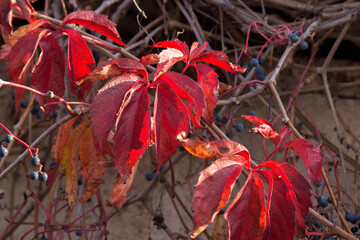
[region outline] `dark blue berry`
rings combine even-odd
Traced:
[[[358,228],[356,227],[352,227],[351,230],[351,232],[355,233],[358,232]]]
[[[81,236],[82,235],[82,231],[78,230],[79,231],[75,231],[75,235],[77,236]]]
[[[38,179],[38,173],[36,172],[32,172],[29,174],[29,178],[33,180],[34,180]]]
[[[146,180],[151,181],[153,178],[153,174],[151,172],[147,172],[145,175]]]
[[[11,143],[12,142],[14,138],[13,135],[9,134],[8,134],[4,137],[4,141],[8,143]]]
[[[242,67],[246,69],[244,73],[248,71],[249,67],[248,65],[243,65]]]
[[[320,240],[320,237],[319,236],[315,236],[311,239],[314,240]]]
[[[83,182],[82,178],[79,178],[78,181],[78,185],[81,185]]]
[[[263,60],[265,59],[261,57],[258,59],[259,63],[259,64],[263,64],[265,60]]]
[[[333,239],[333,237],[329,236],[327,237],[322,238],[324,239]]]
[[[326,219],[332,223],[334,223],[334,220],[330,218],[328,218]]]
[[[264,68],[262,67],[256,67],[254,71],[256,75],[259,75],[264,73]]]
[[[261,81],[264,81],[266,77],[265,76],[264,74],[261,74],[257,76],[257,79]]]
[[[40,107],[36,106],[31,109],[31,114],[35,115],[37,112],[38,114],[39,108]]]
[[[32,157],[30,161],[32,165],[37,166],[39,165],[40,161],[40,160],[38,156],[33,156],[35,157]]]
[[[221,210],[219,212],[220,215],[225,213],[226,209],[225,208],[221,208]]]
[[[347,214],[346,212],[345,219],[346,221],[351,222],[355,221],[355,214],[354,214],[350,212],[348,212]]]
[[[53,111],[50,116],[52,118],[56,119],[58,115],[57,112]]]
[[[321,182],[316,183],[315,186],[317,187],[321,187],[323,184],[322,180]]]
[[[24,101],[23,100],[20,104],[21,109],[22,108],[26,108],[28,105],[28,103]]]
[[[327,202],[331,204],[333,203],[331,196],[330,196],[327,198]]]
[[[289,39],[291,39],[294,35],[291,31],[288,36]]]
[[[40,173],[38,177],[39,179],[39,180],[43,182],[47,181],[48,177],[47,173],[43,172],[41,174]]]
[[[15,97],[15,93],[12,93],[11,96],[11,97],[14,101]]]
[[[237,123],[235,126],[236,131],[238,132],[242,132],[244,129],[244,125],[241,123]]]
[[[220,121],[218,122],[222,121],[223,118],[222,113],[221,115],[220,113],[216,115],[216,121]]]
[[[3,145],[0,149],[0,157],[4,157],[8,155],[8,149],[5,147]]]
[[[49,163],[49,168],[55,167],[56,165],[56,160],[55,162],[54,160]]]
[[[226,132],[226,136],[229,138],[230,138],[234,137],[234,133],[230,131],[231,132]]]
[[[293,35],[290,39],[292,43],[295,43],[299,41],[299,37],[297,35]]]
[[[43,236],[38,239],[40,240],[49,240],[45,237]]]
[[[319,196],[321,197],[317,199],[318,202],[320,206],[324,208],[328,206],[328,203],[324,196]]]
[[[314,220],[313,224],[316,228],[320,228],[322,225],[322,223],[320,221],[316,220]]]
[[[39,111],[37,114],[36,112],[35,118],[39,120],[40,119],[42,118],[42,115]]]
[[[302,41],[301,43],[300,41],[299,47],[303,50],[309,49],[308,48],[308,43],[306,41]]]
[[[91,196],[87,201],[89,204],[92,200],[92,199]]]
[[[259,63],[258,59],[254,58],[253,57],[250,61],[250,65],[253,67],[255,67],[259,65]]]
[[[256,116],[257,115],[255,111],[250,111],[248,114],[252,116]]]

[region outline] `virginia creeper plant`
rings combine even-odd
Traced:
[[[192,201],[194,227],[189,233],[192,239],[200,235],[228,203],[224,216],[228,223],[230,239],[293,239],[295,235],[300,238],[305,237],[305,216],[311,206],[311,187],[308,181],[294,166],[272,157],[280,150],[284,150],[284,160],[290,148],[302,159],[306,168],[308,177],[314,185],[322,182],[320,146],[314,146],[310,141],[303,139],[288,140],[293,131],[283,125],[277,133],[270,122],[256,116],[244,115],[245,119],[255,126],[252,130],[272,142],[275,149],[256,165],[249,152],[242,144],[226,139],[220,139],[208,142],[201,139],[188,138],[186,133],[212,125],[219,94],[219,78],[213,66],[236,75],[243,73],[246,69],[230,61],[226,55],[219,51],[206,51],[207,44],[193,43],[189,46],[181,40],[170,40],[158,42],[152,46],[161,49],[160,53],[143,56],[139,61],[128,58],[113,58],[96,64],[88,42],[114,50],[110,45],[84,35],[78,30],[84,27],[103,35],[120,46],[124,46],[114,24],[104,15],[88,10],[72,12],[65,17],[60,26],[43,19],[36,19],[33,8],[27,0],[15,2],[1,1],[1,29],[5,41],[0,56],[6,63],[6,68],[11,82],[1,81],[0,86],[12,86],[15,90],[15,106],[17,115],[25,91],[31,91],[47,117],[59,104],[63,104],[71,116],[59,128],[52,151],[54,160],[47,172],[46,179],[40,176],[50,187],[63,172],[66,180],[65,198],[54,202],[49,208],[44,207],[33,192],[26,195],[35,199],[47,215],[47,221],[41,234],[51,237],[53,232],[60,237],[63,231],[68,234],[76,231],[76,235],[81,235],[82,230],[93,232],[100,230],[104,235],[106,227],[106,215],[98,191],[101,182],[107,168],[116,167],[118,176],[105,204],[119,210],[123,206],[141,158],[147,148],[155,146],[158,173],[181,145],[190,153],[199,158],[215,159],[211,165],[201,171]],[[67,206],[74,207],[78,198],[81,203],[86,203],[95,194],[99,203],[93,208],[99,208],[105,216],[104,220],[86,228],[73,226],[77,219],[64,226],[58,225],[54,216]],[[257,67],[260,54],[268,44],[291,44],[297,41],[292,32],[302,33],[302,25],[296,29],[281,25],[276,29],[266,29],[272,33],[271,37],[261,34],[267,42],[251,64]],[[12,17],[15,10],[30,23],[13,30]],[[242,174],[248,178],[245,183],[232,201],[231,194],[237,179]],[[100,82],[104,84],[89,102],[85,101],[94,82]],[[66,85],[79,102],[69,102],[64,99]],[[79,170],[87,189],[78,197]],[[261,33],[257,26],[262,22],[254,22],[250,27],[245,49],[240,56],[247,53],[250,30],[253,26]],[[32,158],[32,151],[39,152],[15,136],[15,140],[26,146]],[[264,70],[257,69],[258,79],[245,84],[257,83],[267,85],[259,79]],[[81,105],[85,110],[79,112],[71,108],[73,104]],[[31,161],[40,168],[38,172],[42,175],[41,166],[36,158]],[[39,226],[24,234],[23,238],[34,233]],[[59,41],[67,42],[65,50],[60,46]],[[13,135],[4,125],[0,125],[8,134]],[[242,131],[243,126],[239,125],[236,130]],[[31,179],[38,178],[33,174],[29,174]],[[54,212],[56,204],[62,206]],[[195,72],[192,76],[189,69]]]

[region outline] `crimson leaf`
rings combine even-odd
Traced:
[[[155,139],[158,164],[159,169],[165,162],[169,160],[171,156],[175,153],[177,148],[181,144],[175,139],[180,132],[189,130],[189,118],[186,112],[184,105],[169,86],[163,83],[157,84],[157,89],[155,101],[155,108],[154,112],[155,122]]]
[[[42,52],[33,70],[33,74],[31,78],[31,85],[33,88],[42,92],[52,91],[55,95],[59,96],[63,96],[65,90],[64,79],[65,63],[65,58],[61,48],[53,36],[51,35],[45,37],[40,41],[40,45]],[[55,100],[42,97],[43,96],[35,95],[36,99],[42,107],[44,104],[55,101]],[[57,105],[51,105],[45,108],[45,115],[49,114]]]
[[[131,75],[123,75],[119,77],[114,79],[106,84],[100,89],[98,94],[94,98],[91,104],[90,112],[89,114],[92,121],[92,125],[93,133],[99,149],[97,150],[102,152],[102,145],[106,134],[112,129],[115,124],[116,120],[116,116],[121,106],[126,93],[134,84],[137,79],[136,76]]]
[[[253,128],[253,131],[272,141],[273,142],[275,146],[277,146],[280,140],[279,134],[276,131],[273,127],[271,123],[268,122],[264,119],[258,118],[257,116],[247,115],[242,115],[242,117],[256,126],[256,127]]]
[[[193,239],[204,230],[208,225],[212,223],[216,215],[227,203],[229,201],[230,195],[235,183],[241,172],[244,163],[246,163],[246,158],[231,156],[221,158],[215,161],[208,167],[201,172],[198,182],[194,191],[192,208],[194,212],[194,227],[190,234]]]
[[[91,83],[87,83],[82,85],[81,89],[78,93],[75,83],[78,82],[89,74],[94,70],[95,66],[95,61],[91,52],[82,36],[77,31],[73,30],[68,30],[68,47],[67,56],[68,76],[69,74],[68,80],[70,89],[72,93],[78,95],[82,100],[84,96],[84,92],[91,86]]]
[[[288,142],[284,145],[285,148],[289,148],[296,152],[300,157],[302,159],[307,170],[307,173],[311,181],[315,184],[316,184],[322,181],[321,173],[322,163],[322,157],[320,154],[320,145],[316,147],[309,141],[304,139],[295,139]]]
[[[265,218],[266,214],[265,203],[265,192],[264,185],[257,173],[251,172],[245,184],[226,211],[225,216],[229,224],[230,234],[230,240],[246,240],[251,239],[253,240],[262,239],[262,233],[264,229],[265,225]]]
[[[130,175],[133,167],[144,152],[150,136],[150,112],[149,99],[146,86],[142,85],[138,85],[128,91],[128,98],[124,101],[119,110],[118,115],[115,134],[113,138],[114,142],[114,156],[115,166],[118,170],[121,179],[125,182]]]
[[[67,15],[64,19],[61,28],[62,28],[67,24],[75,23],[84,26],[97,32],[107,37],[115,42],[120,45],[125,46],[125,45],[121,40],[119,35],[116,29],[116,24],[109,20],[106,15],[99,14],[93,11],[89,10],[84,10],[80,11],[73,12]]]

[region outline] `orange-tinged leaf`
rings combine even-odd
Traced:
[[[80,171],[86,187],[86,189],[79,201],[82,203],[86,202],[98,189],[101,182],[102,182],[102,178],[105,172],[106,168],[102,166],[99,162],[106,160],[103,154],[98,154],[93,143],[93,136],[91,128],[88,128],[81,137],[80,142],[79,150],[81,166]]]
[[[144,65],[150,65],[159,63],[160,58],[158,54],[150,54],[142,57],[141,58],[140,62]]]
[[[79,152],[80,138],[90,123],[90,120],[82,122],[78,125],[72,131],[68,137],[64,148],[63,153],[61,160],[61,170],[65,172],[66,181],[65,192],[68,203],[72,208],[75,205],[77,197],[78,179],[78,171]]]
[[[194,211],[194,219],[193,217],[194,227],[190,234],[193,239],[200,234],[207,226],[213,222],[217,214],[228,202],[235,183],[241,172],[243,165],[246,161],[242,156],[243,161],[233,161],[233,156],[231,157],[224,157],[215,161],[208,167],[201,172],[198,182],[194,190],[192,210]]]
[[[265,193],[264,185],[258,174],[251,172],[246,183],[228,208],[225,213],[225,217],[229,224],[229,229],[230,240],[263,240],[262,235],[265,225],[266,221],[265,198]]]
[[[250,160],[250,155],[246,147],[236,142],[229,140],[225,139],[221,139],[209,142],[205,142],[201,140],[197,139],[195,140],[187,138],[182,138],[182,136],[178,135],[178,139],[187,151],[193,155],[200,158],[216,158],[233,155],[237,154],[242,155],[245,159]]]
[[[55,167],[49,169],[47,173],[48,173],[48,179],[46,183],[47,186],[51,185],[55,179],[61,160],[63,153],[64,148],[70,131],[74,123],[78,118],[79,117],[74,117],[63,124],[59,129],[57,136],[55,137],[55,141],[53,146],[52,148],[52,152],[54,160],[56,163]]]
[[[135,176],[139,162],[139,159],[134,166],[131,175],[124,181],[120,176],[114,184],[114,186],[111,193],[110,194],[110,198],[111,199],[107,200],[107,205],[110,206],[114,207],[116,210],[120,210],[125,201],[128,192],[131,186]]]

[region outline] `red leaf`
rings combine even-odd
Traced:
[[[12,12],[11,1],[9,0],[4,0],[0,1],[0,26],[2,31],[3,39],[7,42],[9,36],[13,29],[12,24]]]
[[[215,161],[208,167],[201,172],[198,182],[194,191],[192,208],[194,212],[194,227],[190,234],[193,239],[202,232],[207,226],[213,222],[216,215],[228,202],[235,183],[241,172],[243,165],[246,161],[246,159],[242,157],[242,162],[237,159],[233,162],[234,156],[230,157],[224,157]]]
[[[141,80],[147,84],[148,80],[147,72],[144,66],[138,61],[127,58],[116,58],[118,59],[113,59],[105,61],[99,64],[97,68],[88,76],[81,80],[76,83],[77,85],[81,84],[85,82],[101,80],[112,78],[124,74],[133,73],[142,75],[144,79]]]
[[[322,157],[320,154],[320,145],[316,147],[309,141],[304,139],[295,139],[288,142],[284,145],[285,148],[289,148],[296,152],[300,157],[303,161],[305,166],[306,167],[308,176],[313,183],[316,184],[322,181],[321,173],[322,163]]]
[[[113,138],[114,142],[114,156],[115,166],[118,170],[118,171],[123,182],[130,176],[132,168],[143,154],[147,145],[150,135],[150,112],[149,99],[146,86],[142,85],[139,85],[132,88],[128,93],[128,98],[125,97],[125,101],[121,106],[118,115],[115,134]]]
[[[230,240],[253,240],[262,239],[262,233],[264,229],[266,221],[265,196],[264,191],[265,193],[264,185],[260,178],[258,174],[251,172],[245,184],[241,190],[237,195],[225,213],[225,217],[229,223],[230,233]]]
[[[221,139],[209,142],[208,143],[198,139],[197,140],[193,140],[189,138],[182,138],[182,134],[177,137],[186,150],[193,155],[200,158],[215,158],[228,156],[239,155],[246,159],[248,161],[245,165],[246,168],[250,169],[250,155],[246,147],[236,142],[229,140],[225,139]]]
[[[199,85],[204,92],[205,93],[206,107],[204,110],[203,115],[205,119],[206,119],[208,123],[212,123],[212,116],[218,100],[217,95],[218,97],[218,76],[212,68],[206,65],[201,63],[197,63],[195,66],[197,74],[198,82]]]
[[[126,74],[114,79],[103,86],[99,91],[92,101],[89,115],[91,119],[93,132],[95,139],[99,146],[98,151],[102,152],[102,144],[104,140],[105,135],[112,129],[115,124],[117,116],[116,116],[123,102],[125,95],[130,88],[134,85],[137,76]]]
[[[157,84],[157,89],[155,101],[155,108],[154,112],[155,122],[155,139],[158,164],[159,169],[164,163],[168,161],[171,156],[176,152],[177,148],[180,144],[176,139],[177,136],[180,132],[189,130],[189,118],[186,112],[186,110],[183,104],[173,91],[167,85],[163,83]]]
[[[33,69],[33,74],[31,78],[31,87],[42,92],[46,92],[51,91],[56,95],[62,97],[65,91],[64,79],[65,63],[65,58],[61,48],[57,42],[52,35],[44,37],[40,42],[39,46],[40,45],[42,52],[36,64]],[[36,94],[35,97],[41,106],[50,102],[54,102],[56,100],[45,98]],[[45,108],[45,116],[49,114],[57,105],[51,105]]]
[[[236,64],[234,64],[229,61],[227,55],[219,51],[210,51],[202,54],[194,60],[193,59],[192,64],[199,62],[204,62],[212,64],[217,66],[234,74],[238,74],[243,73],[247,70],[246,69]]]
[[[158,55],[158,64],[154,74],[154,79],[155,79],[163,73],[167,72],[176,62],[181,61],[182,61],[186,62],[189,54],[189,50],[187,45],[184,42],[177,40],[173,41],[165,41],[159,42],[152,47],[168,48],[166,49],[161,51]]]
[[[34,9],[31,5],[28,0],[16,0],[16,5],[20,7],[21,11],[24,15],[26,19],[30,22],[35,21],[36,19],[34,15],[33,16]]]
[[[106,160],[105,156],[101,154],[98,154],[94,146],[93,141],[93,136],[92,131],[89,127],[80,138],[79,153],[81,163],[81,167],[80,171],[86,187],[85,191],[82,195],[79,201],[82,203],[86,202],[98,189],[101,182],[106,169],[99,163]]]
[[[293,131],[285,126],[281,126],[279,132],[279,140],[278,147],[279,147],[289,138]]]
[[[287,186],[282,179],[278,177],[275,173],[269,170],[262,170],[261,172],[266,178],[268,180],[269,186],[268,198],[266,210],[267,218],[266,225],[265,229],[263,233],[263,239],[286,239],[291,240],[294,238],[295,230],[295,206],[292,197],[287,188]]]
[[[158,64],[160,59],[158,54],[151,54],[141,57],[140,62],[141,64],[146,65]]]
[[[283,170],[286,176],[291,184],[291,187],[295,194],[298,204],[296,204],[296,235],[300,238],[305,237],[305,226],[304,217],[308,212],[311,205],[311,187],[308,182],[294,167],[287,163],[282,161],[276,160],[272,160],[276,165]]]
[[[74,123],[78,118],[79,117],[74,117],[66,122],[62,125],[60,127],[53,146],[52,148],[52,152],[54,160],[56,163],[55,167],[49,169],[47,173],[48,173],[48,180],[46,181],[46,185],[49,186],[54,182],[61,160],[61,156],[62,158],[64,148],[70,131]]]
[[[273,127],[271,123],[267,122],[265,119],[261,119],[256,116],[248,115],[242,115],[242,117],[256,126],[256,127],[253,128],[253,131],[272,141],[276,147],[278,144],[280,139],[279,135]]]
[[[86,83],[81,86],[81,91],[77,92],[77,88],[75,84],[88,75],[95,69],[95,61],[91,52],[82,36],[77,31],[73,30],[68,30],[68,49],[67,54],[68,78],[69,86],[72,93],[78,95],[82,100],[85,92],[91,85],[91,83]]]
[[[140,160],[138,160],[133,168],[131,175],[126,179],[125,180],[125,181],[119,177],[115,183],[113,188],[110,194],[110,199],[108,200],[106,205],[114,207],[116,210],[120,210],[124,203],[128,192],[131,186],[135,176],[137,169],[139,161]]]
[[[205,94],[195,81],[183,74],[175,72],[167,72],[161,75],[160,75],[158,79],[152,84],[155,85],[160,81],[164,82],[171,87],[171,88],[177,95],[177,96],[182,98],[188,101],[188,102],[183,101],[191,119],[195,123],[197,127],[201,127],[200,124],[200,119],[202,115],[203,110],[205,106]]]
[[[44,36],[50,32],[49,30],[41,29],[35,29],[19,39],[12,48],[7,56],[6,63],[6,68],[9,74],[9,79],[15,83],[25,85],[27,78],[29,74],[32,61],[33,58],[40,41]],[[15,92],[16,112],[18,112],[19,107],[23,94],[24,90],[19,88],[15,88]]]
[[[81,11],[77,11],[69,14],[63,19],[62,28],[67,24],[75,23],[84,26],[97,32],[112,40],[122,46],[126,46],[121,40],[119,35],[116,29],[116,24],[109,20],[106,15],[99,14],[93,11],[89,10],[83,10]]]
[[[190,53],[188,59],[188,63],[189,63],[194,60],[205,50],[208,45],[205,41],[201,47],[198,47],[199,43],[197,42],[193,42],[190,49]]]
[[[273,161],[266,161],[257,166],[254,170],[263,174],[269,183],[269,197],[273,189],[272,188],[271,181],[280,180],[286,185],[286,194],[287,198],[277,202],[282,207],[276,206],[278,208],[284,209],[283,205],[287,205],[286,209],[289,210],[293,209],[295,224],[286,224],[287,228],[284,230],[289,234],[287,239],[293,239],[295,233],[300,238],[305,237],[305,228],[304,217],[308,212],[308,208],[311,207],[311,194],[310,190],[311,188],[304,177],[292,166],[282,161],[275,160]],[[284,217],[280,215],[271,216],[271,214],[276,214],[277,210],[269,209],[270,206],[268,201],[268,214],[268,219],[273,218],[268,223],[268,225],[275,224],[275,229],[282,228],[276,225],[287,218],[287,221],[293,221],[289,215]],[[273,170],[270,175],[264,167]],[[279,194],[274,194],[277,199]],[[267,232],[264,234],[276,234]],[[285,195],[283,192],[281,195]],[[283,213],[288,214],[290,213]]]

